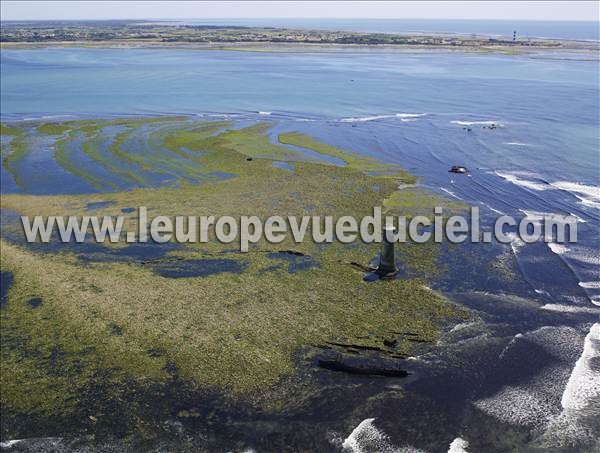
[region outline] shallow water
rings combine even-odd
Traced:
[[[440,265],[445,271],[430,284],[458,303],[470,308],[478,317],[470,323],[446,329],[435,349],[405,362],[412,377],[407,380],[351,376],[315,368],[313,378],[322,384],[321,394],[287,417],[263,418],[261,424],[243,420],[237,428],[220,427],[222,435],[234,434],[242,447],[276,446],[274,432],[283,431],[286,441],[324,451],[340,449],[344,441],[356,451],[379,451],[372,445],[419,448],[428,451],[446,451],[458,437],[469,442],[473,451],[504,451],[549,448],[566,451],[593,449],[598,428],[598,405],[593,396],[584,398],[585,411],[569,410],[573,386],[588,372],[578,359],[595,351],[584,340],[596,332],[591,325],[598,321],[600,251],[599,110],[597,56],[587,61],[562,60],[559,54],[546,54],[536,58],[483,54],[439,53],[431,54],[281,54],[176,50],[55,49],[2,51],[2,119],[47,118],[63,115],[102,117],[124,115],[185,113],[211,119],[231,117],[239,125],[268,120],[275,123],[271,138],[284,131],[303,131],[326,143],[396,164],[421,177],[421,186],[480,207],[485,230],[498,214],[533,217],[542,213],[572,214],[578,216],[578,243],[560,247],[543,244],[467,244],[443,249]],[[170,249],[128,246],[120,251],[102,250],[84,243],[76,251],[82,260],[139,260],[164,258]],[[78,178],[62,180],[45,142],[30,165],[32,176],[47,164],[50,177],[43,182],[31,177],[32,193],[61,193],[55,180],[72,181],[74,189],[82,187]],[[305,258],[272,256],[275,265],[287,266],[290,272],[306,268]],[[488,266],[500,255],[515,278],[507,282]],[[465,175],[447,173],[452,165],[466,165],[470,172]],[[3,193],[16,190],[2,169]],[[226,440],[213,440],[215,446],[227,445]],[[200,262],[196,271],[202,274],[205,263]],[[161,178],[151,179],[151,184],[161,184]]]
[[[170,278],[181,278],[202,277],[224,272],[231,273],[241,273],[245,267],[244,263],[237,260],[227,259],[192,259],[190,260],[168,261],[159,262],[151,265],[153,271],[163,277]]]

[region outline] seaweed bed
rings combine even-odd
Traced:
[[[349,153],[295,132],[280,135],[280,144],[269,142],[267,122],[235,129],[230,122],[204,122],[178,117],[3,124],[2,170],[12,181],[2,192],[2,331],[2,374],[1,379],[2,439],[93,434],[98,438],[135,436],[139,440],[177,432],[178,422],[202,432],[243,430],[249,420],[269,422],[278,414],[292,414],[302,392],[310,399],[324,387],[306,374],[324,360],[320,347],[334,348],[334,355],[369,351],[368,360],[378,362],[380,374],[401,376],[401,361],[420,343],[433,341],[444,322],[465,317],[465,313],[426,286],[428,279],[441,272],[437,245],[403,244],[397,256],[410,277],[364,283],[362,270],[348,263],[369,264],[377,252],[377,244],[295,243],[289,238],[279,245],[260,240],[246,253],[236,253],[237,244],[173,244],[26,243],[23,239],[18,215],[126,215],[125,230],[136,231],[136,206],[147,206],[149,215],[256,215],[263,218],[273,215],[370,215],[374,206],[384,206],[387,213],[415,215],[440,202],[452,209],[462,208],[419,189],[399,190],[398,185],[415,183],[414,178],[398,167]],[[49,145],[47,156],[56,170],[43,178],[27,161],[42,136]],[[364,364],[344,361],[342,366],[332,365],[329,351],[329,369],[362,370]],[[332,165],[315,154],[343,160],[346,166]],[[312,150],[310,156],[282,144]],[[229,417],[238,420],[233,425],[218,422]],[[414,332],[416,339],[397,332]]]

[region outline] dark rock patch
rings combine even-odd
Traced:
[[[408,372],[400,366],[401,362],[400,360],[382,357],[378,355],[359,356],[353,355],[335,353],[330,351],[326,351],[317,358],[317,362],[318,366],[328,370],[358,375],[384,376],[387,377],[404,377],[408,376]]]

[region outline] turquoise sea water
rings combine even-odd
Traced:
[[[543,178],[592,184],[598,179],[592,162],[597,162],[598,116],[598,59],[566,59],[550,54],[531,57],[445,53],[356,53],[294,54],[180,50],[45,49],[3,51],[1,55],[2,71],[1,115],[4,120],[65,116],[107,116],[151,114],[223,114],[252,115],[261,113],[266,117],[303,121],[314,120],[346,127],[351,121],[362,126],[387,122],[400,129],[394,138],[403,140],[410,135],[420,136],[420,140],[439,140],[434,151],[439,156],[458,146],[470,160],[477,158],[485,144],[472,139],[443,144],[444,136],[432,136],[432,131],[462,133],[460,122],[496,121],[505,125],[491,140],[502,134],[505,143],[498,141],[499,151],[478,164],[498,170],[510,166],[537,173]],[[402,114],[426,114],[416,118],[401,118]]]
[[[440,355],[412,362],[417,379],[404,386],[409,390],[401,400],[355,411],[344,427],[377,414],[379,424],[396,445],[437,446],[430,451],[446,451],[453,438],[463,434],[482,451],[505,451],[481,440],[508,433],[516,438],[507,443],[522,448],[538,432],[561,432],[554,424],[561,422],[561,395],[582,349],[583,335],[599,317],[594,311],[600,303],[600,239],[599,64],[597,55],[550,53],[517,56],[434,51],[425,53],[388,52],[265,53],[187,50],[131,49],[72,49],[5,50],[1,52],[1,115],[3,121],[136,115],[191,114],[213,119],[227,117],[244,122],[267,120],[273,123],[272,137],[285,130],[304,131],[327,143],[402,165],[420,177],[422,186],[480,207],[485,220],[501,214],[532,217],[544,213],[574,214],[579,218],[579,243],[560,248],[539,244],[513,244],[512,251],[527,285],[518,294],[540,304],[532,306],[504,296],[515,288],[490,286],[485,249],[473,246],[468,255],[480,257],[477,266],[453,252],[447,254],[450,272],[434,286],[474,310],[486,322],[482,335],[469,339],[468,348],[461,348],[465,326],[449,333],[440,346]],[[81,188],[46,182],[39,192],[63,193]],[[317,429],[310,418],[310,428],[297,436],[308,439],[330,427],[325,420]],[[447,170],[452,165],[467,165],[471,175],[451,175]],[[19,191],[4,170],[2,193]],[[384,389],[388,381],[361,381],[361,385]],[[577,419],[590,433],[597,433],[600,427]],[[440,420],[439,427],[431,425],[432,413]],[[438,364],[451,359],[441,375]],[[260,435],[256,434],[249,446],[260,444]],[[37,160],[37,172],[45,164]],[[341,396],[339,404],[351,404]],[[410,420],[398,418],[410,412]]]

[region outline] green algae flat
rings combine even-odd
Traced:
[[[413,176],[404,171],[400,166],[387,164],[382,163],[372,158],[362,156],[348,152],[327,144],[319,142],[313,138],[304,134],[293,132],[282,134],[278,138],[281,143],[310,149],[319,153],[343,160],[351,168],[366,172],[377,173],[383,176],[387,176],[401,180],[406,184],[413,183],[417,180]]]
[[[43,134],[50,135],[61,135],[68,131],[72,128],[68,125],[60,123],[46,123],[37,127],[37,131]]]
[[[433,193],[414,187],[407,187],[394,192],[383,201],[383,206],[387,214],[394,215],[406,215],[409,219],[414,216],[419,215],[427,217],[431,220],[433,219],[434,209],[437,205],[444,208],[442,214],[446,216],[459,213],[464,213],[469,206],[463,202],[445,199]]]
[[[100,142],[102,138],[99,134],[88,131],[84,140],[81,145],[83,153],[85,154],[95,162],[109,171],[114,175],[125,180],[129,180],[135,182],[136,180],[129,172],[124,170],[113,162],[113,160],[107,158],[101,153],[99,151]],[[115,184],[109,181],[104,181],[112,188],[116,188]]]
[[[74,138],[75,134],[74,132],[69,132],[67,136],[58,140],[55,144],[55,159],[57,163],[67,171],[89,182],[94,187],[97,189],[101,189],[103,185],[101,181],[88,172],[77,166],[73,162],[69,154],[70,154],[68,147],[69,142]]]
[[[0,123],[0,135],[4,136],[7,135],[13,136],[17,136],[23,133],[22,129],[18,127],[12,126],[2,123]]]
[[[13,177],[17,186],[23,188],[25,183],[19,174],[16,165],[20,161],[24,158],[28,151],[28,148],[26,142],[26,133],[22,128],[3,125],[2,123],[0,131],[2,136],[11,136],[12,140],[8,146],[2,146],[2,162],[4,167]]]
[[[401,245],[399,253],[405,267],[417,270],[422,277],[367,283],[351,262],[368,264],[378,252],[378,245],[359,242],[347,245],[336,242],[324,246],[308,240],[298,245],[289,237],[279,245],[262,240],[251,246],[249,253],[237,253],[240,244],[221,244],[212,238],[208,244],[189,244],[168,254],[181,262],[229,259],[240,272],[207,273],[200,277],[166,278],[153,271],[151,266],[139,261],[87,261],[84,265],[74,252],[39,254],[3,240],[1,269],[15,275],[7,306],[2,311],[2,364],[15,372],[3,373],[1,401],[11,414],[35,414],[45,420],[57,414],[77,413],[82,393],[103,370],[113,370],[107,379],[116,390],[132,380],[138,383],[167,383],[172,377],[167,370],[176,368],[178,376],[203,389],[217,389],[238,398],[261,394],[271,388],[285,394],[285,380],[298,373],[294,355],[304,347],[332,342],[377,347],[395,331],[416,331],[422,340],[433,340],[441,323],[464,314],[441,296],[426,288],[427,278],[435,272],[438,246]],[[155,132],[154,141],[172,150],[183,150],[198,172],[223,172],[234,176],[226,180],[208,179],[198,184],[182,184],[178,187],[151,187],[92,195],[44,196],[2,194],[2,206],[25,215],[83,215],[89,203],[97,203],[96,215],[114,215],[129,207],[147,206],[150,215],[255,215],[265,218],[271,215],[352,215],[358,218],[371,214],[373,207],[383,205],[387,199],[398,205],[403,196],[397,185],[410,178],[397,167],[391,172],[381,164],[345,153],[306,136],[292,136],[294,143],[349,162],[344,168],[304,158],[301,153],[270,143],[266,134],[269,126],[263,123],[233,131],[226,125],[187,122]],[[285,264],[278,266],[272,255],[282,250],[298,250],[316,264],[291,273]],[[414,195],[407,195],[403,214],[420,212],[421,207]],[[272,158],[294,160],[294,173],[271,166]],[[70,123],[72,129],[98,134],[99,123]],[[396,354],[409,355],[412,342],[400,341],[395,348]],[[134,213],[129,214],[124,227],[134,232],[137,227]],[[33,311],[25,302],[35,296],[44,303]],[[69,153],[57,156],[68,170]],[[274,407],[272,398],[262,397],[261,404]],[[124,244],[108,244],[104,246],[118,248]],[[63,361],[49,360],[59,354]],[[158,357],[147,352],[161,350]],[[71,131],[63,140],[72,140]],[[145,158],[145,166],[154,162]],[[183,158],[176,151],[173,158]]]
[[[290,150],[285,148],[271,143],[265,134],[271,126],[269,123],[258,123],[258,124],[239,130],[233,130],[223,134],[223,139],[227,141],[227,145],[235,149],[239,149],[244,155],[254,158],[264,158],[276,160],[294,160],[315,161],[299,152]]]

